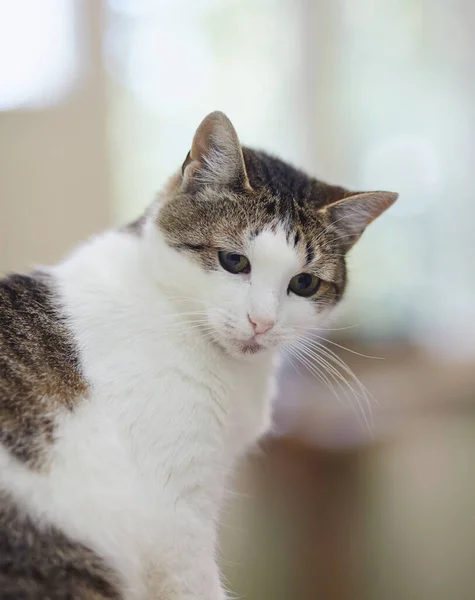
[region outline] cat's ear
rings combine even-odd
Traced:
[[[368,192],[352,194],[348,192],[343,199],[341,199],[328,205],[322,210],[327,213],[331,221],[340,233],[340,239],[345,251],[349,250],[356,242],[370,223],[378,217],[394,203],[398,197],[397,193],[382,191],[376,191],[374,192]]]
[[[199,126],[194,136],[191,149],[182,165],[182,174],[183,178],[182,189],[188,189],[193,186],[206,185],[216,185],[238,187],[245,189],[251,189],[246,171],[242,150],[237,134],[230,120],[224,113],[217,111],[208,115]]]

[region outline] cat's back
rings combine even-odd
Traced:
[[[37,476],[45,477],[49,470],[50,452],[54,445],[58,417],[63,413],[72,413],[80,399],[87,395],[87,385],[82,375],[78,355],[60,308],[51,278],[43,274],[12,275],[0,280],[0,454],[2,458],[2,471],[0,479],[0,599],[95,599],[120,597],[114,574],[97,554],[82,544],[70,538],[59,529],[34,517],[18,498],[18,488],[13,495],[9,488],[13,479],[21,487],[22,479],[32,484]]]
[[[38,466],[53,439],[55,415],[62,411],[72,411],[77,400],[87,394],[87,385],[82,375],[77,351],[56,299],[53,282],[48,276],[39,273],[31,275],[10,275],[0,281],[0,441],[16,458],[32,467]]]
[[[115,576],[100,557],[87,547],[71,540],[55,527],[44,527],[28,515],[8,493],[0,491],[0,599],[5,600],[59,600],[74,599],[81,600],[120,599],[119,586]]]

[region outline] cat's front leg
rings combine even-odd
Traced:
[[[162,565],[151,573],[148,582],[149,600],[226,600],[227,597],[220,582],[219,570],[214,560],[209,560],[197,555],[179,564],[175,561],[168,561],[165,571]]]
[[[154,537],[155,541],[145,564],[149,565],[147,572],[147,600],[225,600],[226,596],[221,583],[219,568],[215,559],[216,553],[216,531],[213,523],[194,511],[186,509],[182,511],[178,510],[173,514],[162,512],[162,525]]]

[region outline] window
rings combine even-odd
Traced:
[[[0,110],[4,111],[22,108],[37,109],[56,103],[70,90],[78,73],[78,60],[75,10],[76,4],[74,0],[1,0],[0,5]]]

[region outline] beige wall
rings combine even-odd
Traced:
[[[0,272],[28,269],[31,265],[53,263],[69,248],[84,237],[108,224],[112,210],[112,203],[107,148],[105,83],[100,57],[101,3],[89,0],[76,4],[80,11],[81,41],[81,74],[76,89],[58,105],[39,111],[24,111],[0,112]]]

